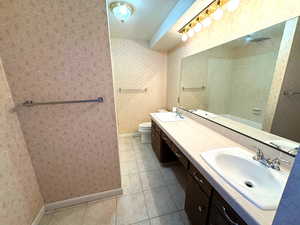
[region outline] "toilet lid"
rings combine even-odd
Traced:
[[[151,122],[146,122],[139,124],[139,127],[142,128],[151,128]]]

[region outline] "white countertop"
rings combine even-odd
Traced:
[[[174,122],[161,122],[156,116],[157,113],[151,113],[151,117],[177,146],[210,183],[222,196],[248,225],[271,225],[276,212],[276,210],[269,211],[260,209],[246,199],[237,191],[232,187],[221,177],[204,161],[200,155],[201,153],[220,148],[229,147],[239,147],[250,151],[250,150],[215,131],[194,120],[187,117],[183,120]]]

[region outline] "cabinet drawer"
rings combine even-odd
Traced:
[[[189,175],[188,176],[186,192],[185,210],[187,214],[190,221],[191,225],[206,225],[208,218],[209,211],[210,205],[209,207],[210,202],[208,197],[206,195],[199,187],[196,181]]]
[[[198,184],[201,189],[206,193],[208,197],[210,197],[212,192],[212,187],[209,183],[195,167],[191,164],[190,163],[189,173]]]
[[[218,212],[218,214],[222,215],[224,222],[224,224],[233,225],[247,225],[243,220],[229,205],[216,191],[214,191],[212,199],[212,205],[213,203],[212,209],[212,211],[214,207]],[[217,223],[212,223],[212,225],[220,225]]]
[[[177,147],[173,142],[172,145],[171,149],[174,153],[178,159],[182,164],[185,168],[186,169],[190,168],[189,167],[189,161],[185,156]]]

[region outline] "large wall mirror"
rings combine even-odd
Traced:
[[[297,18],[290,20],[256,32],[217,47],[184,58],[181,63],[181,74],[179,103],[180,107],[193,113],[251,137],[272,146],[288,154],[295,155],[299,149],[300,135],[300,26]]]

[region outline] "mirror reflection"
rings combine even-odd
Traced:
[[[183,108],[208,119],[264,142],[282,151],[295,155],[299,149],[300,135],[300,128],[290,129],[292,123],[292,127],[300,123],[298,116],[292,116],[288,122],[290,126],[285,126],[286,120],[286,116],[294,114],[285,113],[286,107],[286,103],[291,100],[300,107],[300,94],[298,97],[295,91],[288,91],[288,86],[284,91],[284,80],[287,80],[287,76],[296,77],[294,73],[290,74],[282,70],[282,62],[287,61],[287,46],[297,47],[293,43],[294,39],[287,41],[284,36],[291,36],[292,23],[286,22],[268,28],[248,35],[212,49],[184,58],[181,64],[181,75],[179,105]],[[297,90],[297,85],[293,84],[293,90]],[[300,82],[299,81],[298,90],[300,90]]]

